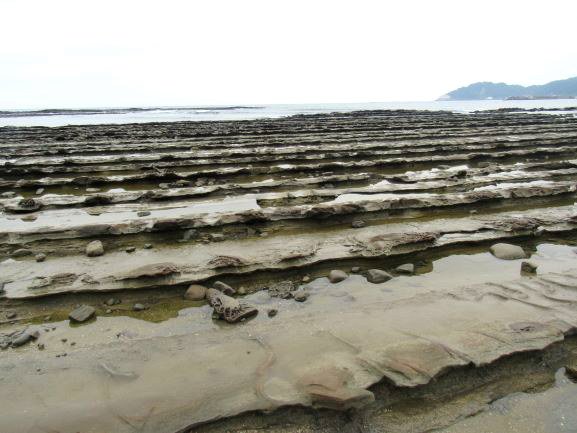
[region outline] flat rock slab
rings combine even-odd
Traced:
[[[35,351],[7,351],[0,359],[0,399],[3,403],[0,431],[23,433],[36,430],[75,433],[88,424],[94,431],[135,432],[150,433],[170,433],[212,420],[254,410],[273,410],[281,406],[296,405],[342,408],[358,407],[370,403],[372,397],[367,388],[384,378],[398,387],[425,385],[450,367],[487,364],[506,355],[522,351],[540,350],[574,332],[577,322],[577,269],[563,273],[547,274],[529,279],[523,278],[500,284],[486,284],[445,291],[435,291],[393,301],[361,301],[315,315],[297,310],[279,315],[275,319],[171,337],[155,337],[98,344],[87,348],[69,349],[67,357],[58,359]],[[131,380],[111,375],[110,371],[125,372]],[[208,368],[191,368],[191,359],[196,364]]]

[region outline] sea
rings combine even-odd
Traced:
[[[503,108],[538,109],[543,112],[558,113],[572,113],[577,116],[577,111],[558,111],[562,108],[577,107],[577,99],[553,99],[551,100],[485,100],[463,101],[431,101],[343,103],[303,104],[275,104],[253,105],[169,107],[107,108],[73,109],[11,110],[0,110],[0,127],[11,126],[37,126],[54,127],[68,125],[113,124],[190,121],[246,120],[268,118],[278,118],[295,115],[354,111],[359,110],[396,110],[400,109],[437,111],[442,110],[461,113],[469,113],[481,110],[491,110]]]

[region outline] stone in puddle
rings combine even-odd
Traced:
[[[97,240],[90,242],[86,247],[86,255],[89,257],[93,257],[102,256],[104,253],[104,248],[102,242],[98,240]]]
[[[392,277],[388,272],[382,270],[376,269],[371,269],[366,272],[366,277],[368,281],[374,284],[378,284],[383,283],[393,278]]]
[[[292,291],[292,296],[295,301],[299,302],[303,302],[307,300],[309,296],[309,293],[306,291],[302,289],[300,289],[293,292]]]
[[[81,305],[71,312],[69,314],[69,320],[80,323],[84,322],[92,318],[95,314],[95,310],[93,307],[86,305]]]
[[[331,283],[337,283],[343,281],[348,278],[348,274],[345,272],[341,270],[331,270],[329,274],[328,278]]]
[[[526,254],[522,248],[518,246],[504,243],[498,243],[490,246],[490,252],[496,257],[500,259],[507,260],[514,260],[519,259],[526,258]]]
[[[534,263],[529,261],[523,261],[521,265],[521,272],[524,273],[531,274],[535,274],[537,270],[538,266]]]
[[[217,281],[213,283],[213,288],[218,290],[225,294],[225,295],[230,296],[234,295],[237,292],[233,288],[225,283],[220,281]]]
[[[199,301],[205,299],[207,288],[201,285],[198,285],[194,284],[190,286],[189,286],[184,295],[184,299],[195,301]]]
[[[414,264],[408,263],[409,264],[404,264],[399,266],[395,268],[395,271],[400,274],[414,274],[415,268]]]

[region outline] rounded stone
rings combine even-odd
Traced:
[[[96,240],[91,242],[86,246],[86,255],[89,257],[93,257],[102,256],[104,253],[104,248],[102,243],[100,240]]]
[[[499,243],[491,246],[490,251],[494,256],[500,259],[507,260],[513,260],[525,258],[527,257],[526,254],[522,248],[518,246],[504,243]]]
[[[368,281],[374,284],[378,284],[383,283],[393,278],[392,277],[388,272],[382,270],[376,269],[371,269],[366,272],[366,277]]]
[[[195,301],[199,301],[205,299],[207,288],[201,285],[198,285],[194,284],[189,286],[184,295],[184,299]]]
[[[328,277],[329,281],[334,284],[343,281],[348,278],[348,274],[345,272],[341,270],[331,270]]]

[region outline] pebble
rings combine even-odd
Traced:
[[[331,270],[328,276],[329,281],[332,283],[337,283],[343,281],[348,278],[348,274],[345,272],[341,270]]]
[[[143,304],[137,303],[133,305],[133,311],[142,311],[146,309],[146,308]]]
[[[39,343],[37,346],[39,350],[44,350],[45,348],[45,344],[43,343]]]
[[[137,214],[138,217],[143,217],[151,215],[151,212],[149,211],[138,211]]]
[[[86,247],[86,255],[89,257],[93,257],[102,256],[104,253],[104,248],[102,242],[98,240],[97,240],[90,242]]]
[[[358,228],[362,228],[366,226],[366,225],[365,221],[361,220],[355,220],[351,222],[351,227],[356,229]]]
[[[153,245],[149,243],[145,243],[143,247],[146,249],[150,249],[153,248]]]
[[[132,253],[136,251],[136,247],[132,246],[130,246],[125,249],[125,251],[128,253]]]
[[[43,253],[40,253],[35,256],[36,263],[37,262],[43,262],[45,261],[47,256]]]
[[[361,270],[361,268],[357,266],[351,268],[351,273],[359,273]]]
[[[383,283],[393,278],[392,277],[388,272],[382,270],[376,269],[371,269],[367,271],[366,276],[367,280],[372,283],[377,284]]]
[[[44,193],[44,188],[40,188],[38,189],[37,189],[35,193],[36,195],[40,195]]]
[[[305,283],[307,283],[311,281],[311,278],[307,275],[306,275],[302,278],[302,282]]]
[[[307,291],[300,289],[293,292],[292,291],[292,296],[295,301],[299,302],[303,302],[307,300],[309,296],[309,294]]]
[[[9,319],[13,319],[17,317],[17,313],[15,312],[9,312],[6,314],[6,318]]]
[[[538,266],[534,263],[529,261],[523,261],[521,265],[521,273],[534,274],[536,274]]]
[[[278,310],[276,309],[269,309],[267,313],[268,315],[268,317],[274,317],[278,314]]]

